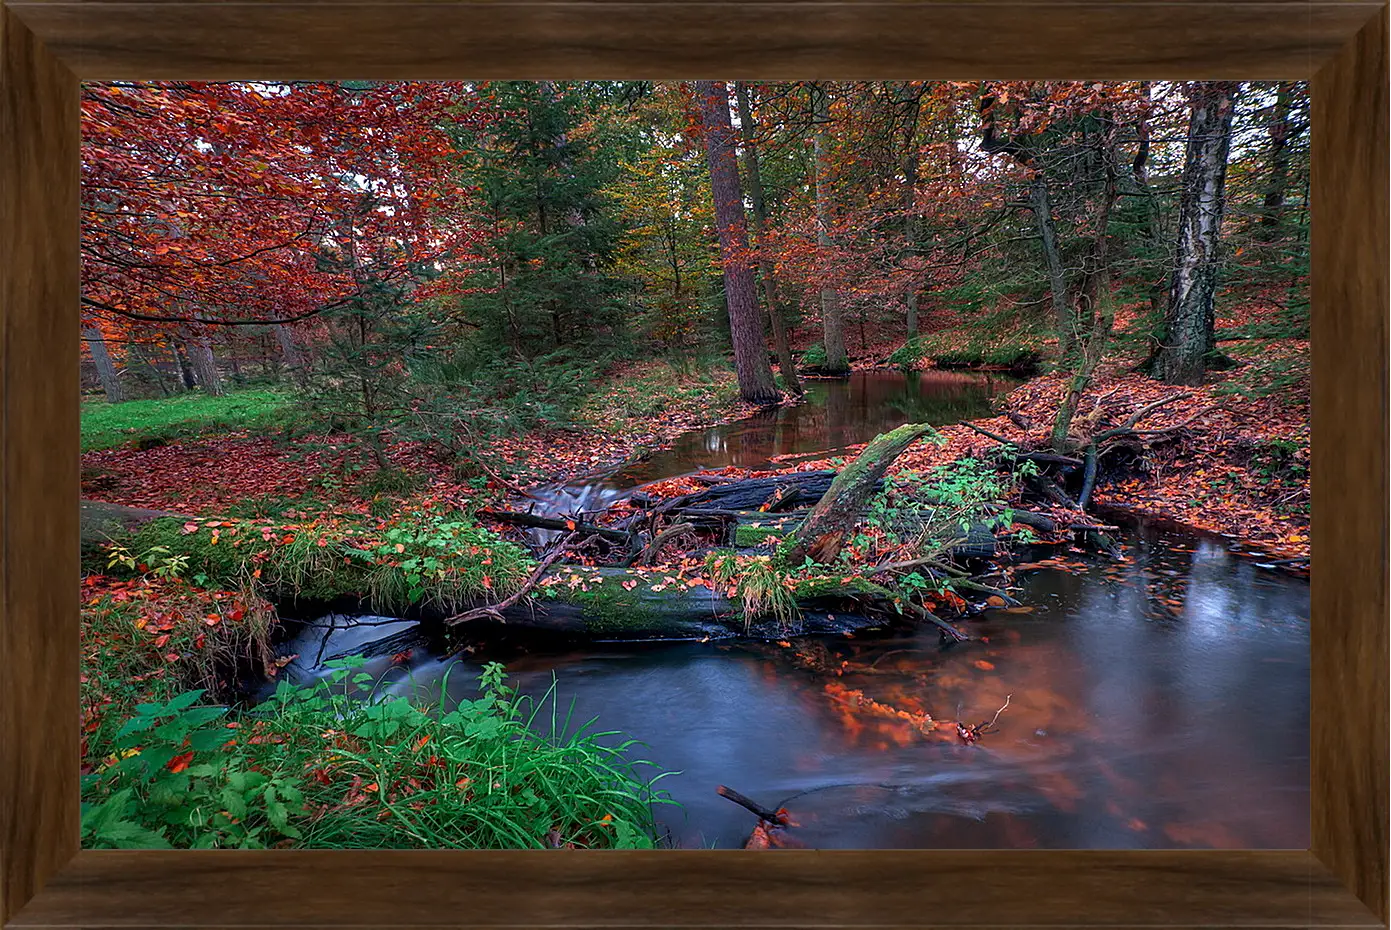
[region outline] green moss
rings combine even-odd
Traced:
[[[862,594],[892,599],[897,596],[890,589],[859,576],[820,576],[795,580],[794,595],[799,599],[844,595],[849,593]]]
[[[739,548],[749,548],[759,545],[769,538],[776,538],[780,540],[789,530],[782,524],[756,526],[748,524],[740,524],[735,527],[734,540],[734,545]]]
[[[571,591],[563,588],[556,590],[556,598],[583,608],[586,630],[597,635],[634,634],[652,632],[669,632],[675,625],[669,615],[655,609],[636,592],[628,591],[611,579],[603,584],[591,585],[588,591],[578,589]],[[681,593],[673,591],[673,596],[680,597]]]

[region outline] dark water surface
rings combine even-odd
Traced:
[[[762,644],[706,643],[597,644],[579,652],[514,651],[501,656],[521,690],[540,695],[556,680],[563,706],[574,700],[574,715],[644,741],[643,757],[679,773],[661,783],[684,807],[662,810],[661,820],[678,846],[739,846],[755,818],[714,792],[723,783],[771,807],[786,806],[799,823],[792,837],[820,848],[1307,848],[1309,839],[1309,588],[1307,582],[1268,571],[1220,541],[1141,524],[1122,534],[1128,560],[1115,565],[1083,561],[1017,570],[1018,598],[1034,612],[993,611],[965,626],[986,640],[941,650],[935,630]],[[691,435],[667,460],[690,472],[693,449],[708,449],[711,464],[751,464],[754,457],[808,451],[856,442],[931,410],[960,405],[961,417],[978,416],[992,388],[984,383],[937,393],[925,383],[862,377],[827,391],[825,405],[770,424],[744,423]],[[438,697],[447,663],[417,655],[407,668],[392,669],[393,689]],[[946,727],[927,731],[893,712],[927,713],[940,722],[990,720],[1009,695],[995,731],[966,746]],[[454,697],[472,697],[483,656],[475,653],[451,672],[447,688]],[[330,654],[388,633],[383,627],[334,635]],[[290,648],[302,654],[289,671],[305,677],[320,644],[312,636]],[[385,658],[365,670],[388,672]]]

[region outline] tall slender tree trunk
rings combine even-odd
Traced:
[[[1214,302],[1219,270],[1220,231],[1224,207],[1224,189],[1234,107],[1239,85],[1235,82],[1195,82],[1190,89],[1191,111],[1180,213],[1178,242],[1164,332],[1153,369],[1160,379],[1170,384],[1200,385],[1206,372],[1209,355],[1215,351]]]
[[[746,83],[735,81],[735,94],[741,122],[745,170],[752,206],[752,223],[755,242],[762,246],[768,219],[765,191],[762,183],[756,136],[756,129]],[[800,396],[803,392],[791,351],[788,335],[778,298],[772,262],[764,255],[759,258],[760,275],[765,295],[768,318],[783,380],[788,389]],[[674,268],[679,275],[679,268],[674,261]]]
[[[218,372],[210,338],[205,332],[192,335],[189,341],[189,354],[199,385],[209,396],[224,396],[226,392]]]
[[[1106,353],[1114,323],[1115,307],[1110,265],[1109,230],[1110,218],[1119,194],[1116,181],[1114,135],[1114,129],[1099,148],[1103,160],[1103,190],[1093,237],[1084,263],[1079,312],[1075,317],[1079,328],[1075,369],[1066,394],[1056,416],[1050,438],[1054,450],[1061,453],[1067,451],[1068,432],[1082,396],[1091,383],[1097,368]]]
[[[286,366],[297,383],[302,386],[306,383],[308,374],[303,353],[295,341],[293,332],[288,325],[281,323],[273,327],[280,352]]]
[[[916,186],[919,179],[920,155],[917,145],[917,129],[921,106],[921,97],[912,95],[911,84],[904,84],[904,103],[911,108],[911,116],[906,133],[902,171],[904,178],[904,258],[916,257],[918,226]],[[911,276],[904,297],[906,316],[906,336],[910,341],[919,337],[919,282],[915,276]]]
[[[1042,167],[1037,167],[1030,189],[1030,201],[1035,218],[1045,259],[1060,353],[1064,358],[1071,353],[1076,337],[1074,316],[1070,308],[1065,270],[1062,263],[1046,177]]]
[[[817,235],[818,245],[825,254],[833,246],[830,234],[830,209],[827,172],[828,142],[826,127],[829,120],[829,97],[823,84],[811,84],[813,113],[815,124],[813,134]],[[834,374],[848,373],[850,369],[844,342],[842,313],[838,294],[834,288],[827,286],[820,290],[824,346],[827,360],[822,370]]]
[[[105,337],[97,327],[88,327],[82,329],[82,334],[94,362],[101,385],[108,401],[113,404],[122,402],[126,399],[123,387],[119,379],[119,375],[105,343]]]
[[[1263,203],[1261,223],[1266,238],[1272,238],[1279,224],[1286,194],[1290,164],[1290,143],[1292,139],[1291,109],[1296,90],[1293,82],[1281,82],[1278,87],[1273,119],[1269,129],[1270,138],[1269,153],[1269,173]]]
[[[724,285],[738,380],[742,397],[750,403],[775,404],[782,398],[774,382],[763,337],[752,268],[748,259],[748,242],[742,193],[736,156],[736,138],[730,117],[728,91],[724,82],[698,81],[695,86],[706,137],[706,145],[717,229],[722,253]]]
[[[1136,186],[1145,200],[1147,223],[1143,233],[1151,250],[1158,252],[1164,248],[1159,201],[1149,183],[1148,163],[1151,146],[1151,135],[1148,115],[1143,111],[1137,119],[1136,127],[1139,143],[1132,165],[1132,176]],[[1149,288],[1151,311],[1157,316],[1163,313],[1167,304],[1168,288],[1164,275],[1156,274]],[[1151,82],[1141,82],[1146,99],[1151,99]]]

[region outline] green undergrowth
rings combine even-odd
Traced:
[[[85,583],[80,632],[84,745],[109,745],[119,724],[130,716],[138,703],[171,698],[180,691],[197,688],[228,700],[235,695],[241,672],[260,674],[272,667],[271,634],[276,618],[274,608],[251,593],[201,589],[175,578],[152,576],[122,581],[107,579]]]
[[[577,726],[559,707],[554,685],[538,699],[517,694],[496,662],[482,668],[478,699],[426,704],[382,692],[357,657],[333,662],[330,677],[305,686],[282,681],[270,700],[246,711],[201,703],[201,690],[149,698],[108,738],[91,748],[92,770],[82,782],[82,843],[86,848],[652,848],[658,841],[653,808],[675,803],[654,785],[664,775],[645,776],[652,764],[629,758],[637,743],[594,728],[594,720]]]
[[[452,611],[476,600],[500,599],[516,591],[535,564],[526,550],[457,514],[407,514],[381,527],[349,522],[326,525],[278,526],[269,521],[159,519],[146,524],[113,548],[113,568],[123,566],[132,571],[147,571],[152,564],[178,560],[177,573],[199,584],[229,587],[248,586],[274,599],[330,600],[344,596],[366,597],[377,611],[403,611],[413,606]]]
[[[168,397],[111,404],[103,400],[90,400],[84,403],[81,414],[81,447],[83,452],[116,447],[131,442],[157,443],[226,431],[269,431],[287,427],[294,416],[294,398],[280,391],[260,389],[231,392],[222,397],[193,392]]]

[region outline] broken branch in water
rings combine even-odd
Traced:
[[[720,784],[716,790],[719,795],[745,808],[758,816],[763,820],[773,824],[786,825],[790,822],[786,810],[773,811],[761,805],[739,792]]]
[[[513,606],[530,593],[537,585],[546,571],[561,555],[576,536],[576,532],[571,532],[553,548],[549,554],[541,561],[519,590],[499,603],[476,608],[446,618],[444,622],[449,626],[489,617],[502,621],[502,612]]]
[[[1012,698],[1012,694],[1007,695],[1006,702],[999,708],[990,722],[984,725],[983,729],[987,730],[993,728],[999,716],[1009,705]]]
[[[979,740],[981,736],[992,731],[1000,714],[1009,706],[1012,695],[1007,695],[1006,702],[996,712],[993,718],[989,721],[985,721],[969,727],[959,721],[957,723],[958,736],[967,744],[971,744]]]

